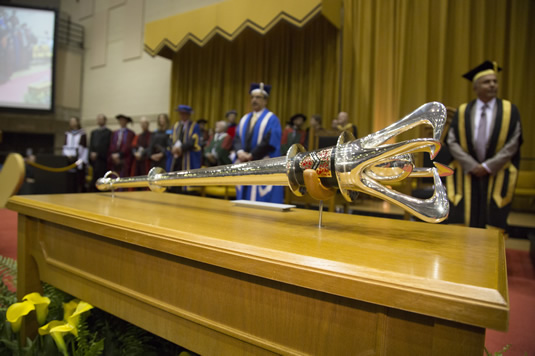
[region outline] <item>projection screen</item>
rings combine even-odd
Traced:
[[[53,111],[54,99],[54,45],[56,22],[56,14],[55,10],[0,5],[0,110],[28,110]]]

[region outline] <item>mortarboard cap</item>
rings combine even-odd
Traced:
[[[497,65],[497,62],[487,60],[482,63],[463,75],[463,77],[473,82],[474,82],[481,77],[485,75],[492,74],[497,74],[502,68]]]
[[[193,111],[193,110],[190,106],[181,104],[177,107],[176,111],[181,112],[190,113],[190,115]]]
[[[225,117],[227,118],[230,114],[234,114],[237,115],[237,111],[233,109],[231,110],[230,110],[225,113]]]
[[[121,118],[125,119],[129,122],[131,123],[133,122],[132,118],[131,118],[127,116],[122,114],[118,114],[116,117],[116,119],[121,119]]]
[[[299,113],[294,115],[290,118],[290,124],[293,125],[294,120],[300,117],[303,118],[303,121],[306,121],[307,119],[306,115],[302,114],[303,113]]]
[[[264,95],[265,97],[269,97],[270,89],[271,91],[271,86],[269,85],[267,85],[261,82],[262,83],[252,83],[250,87],[250,94],[256,94],[258,93]]]

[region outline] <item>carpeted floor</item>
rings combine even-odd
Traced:
[[[11,257],[9,258],[17,259],[17,213],[7,209],[0,209],[0,256]]]
[[[510,344],[510,349],[505,352],[505,356],[513,356],[520,355],[535,356],[535,267],[530,260],[528,252],[509,248],[506,251],[510,305],[509,332],[499,332],[492,330],[487,330],[486,339],[486,347],[489,352],[493,353],[502,349],[505,345]],[[17,254],[16,240],[17,232],[17,214],[7,209],[0,209],[0,256],[16,258]]]
[[[531,356],[535,355],[535,269],[529,257],[529,252],[510,249],[506,249],[506,253],[510,306],[510,313],[509,328],[508,332],[500,332],[492,330],[487,330],[486,337],[486,346],[489,351],[494,352],[502,349],[505,345],[509,344],[512,346],[505,353],[506,356],[526,355]]]

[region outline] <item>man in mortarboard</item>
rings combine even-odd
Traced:
[[[174,126],[172,132],[172,145],[171,152],[173,156],[173,163],[171,167],[172,171],[196,169],[201,167],[201,161],[202,153],[200,143],[201,132],[198,124],[191,120],[193,109],[187,105],[179,105],[176,110],[179,113],[180,119]]]
[[[132,145],[135,135],[134,131],[133,131],[126,126],[133,121],[131,118],[122,114],[115,116],[119,123],[120,128],[113,133],[110,142],[108,165],[110,169],[119,173],[120,177],[129,177],[133,158]]]
[[[289,125],[283,130],[281,142],[281,155],[285,155],[290,147],[294,144],[301,144],[302,146],[306,146],[306,131],[302,129],[302,126],[307,119],[306,115],[299,113],[294,115],[290,118]]]
[[[251,106],[253,111],[247,114],[242,117],[237,128],[234,140],[234,146],[237,156],[239,162],[245,162],[280,156],[280,144],[282,131],[279,118],[272,112],[266,108],[271,87],[262,83],[253,83],[250,88]],[[282,203],[283,199],[283,187],[275,186],[239,186],[237,189],[237,199],[242,199],[278,203]]]
[[[501,69],[495,62],[486,61],[462,76],[472,82],[476,99],[459,107],[448,133],[447,142],[454,160],[450,165],[455,171],[455,175],[448,178],[448,197],[452,203],[450,216],[455,220],[455,215],[468,226],[484,228],[488,225],[506,229],[506,223],[518,174],[522,136],[520,117],[517,107],[509,101],[497,98],[498,83],[497,74]]]

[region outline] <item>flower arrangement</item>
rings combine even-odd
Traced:
[[[37,321],[39,325],[43,325],[38,330],[39,336],[50,335],[58,349],[64,356],[69,356],[68,348],[64,336],[69,333],[78,338],[78,328],[80,324],[81,316],[94,307],[89,304],[77,299],[73,299],[67,303],[63,303],[64,316],[62,320],[53,320],[43,326],[47,319],[48,313],[48,307],[50,303],[50,298],[42,296],[38,293],[31,293],[23,297],[23,302],[15,303],[8,307],[6,314],[7,321],[11,326],[13,332],[18,333],[21,327],[22,319],[30,313],[35,310]],[[103,349],[103,340],[92,345],[88,354],[99,354]],[[40,345],[44,345],[42,339],[37,343],[30,343],[30,347],[39,348]],[[75,350],[75,338],[67,339],[73,351]],[[20,354],[22,349],[19,344],[18,353]]]
[[[55,356],[90,356],[103,355],[107,356],[126,355],[154,356],[165,355],[194,356],[195,354],[99,309],[43,282],[43,294],[31,293],[25,296],[22,301],[17,302],[16,291],[17,264],[15,260],[0,256],[0,356],[9,355],[32,356],[36,355]],[[27,318],[35,318],[40,326],[37,335],[33,340],[28,338],[23,345],[19,337],[22,321]]]

